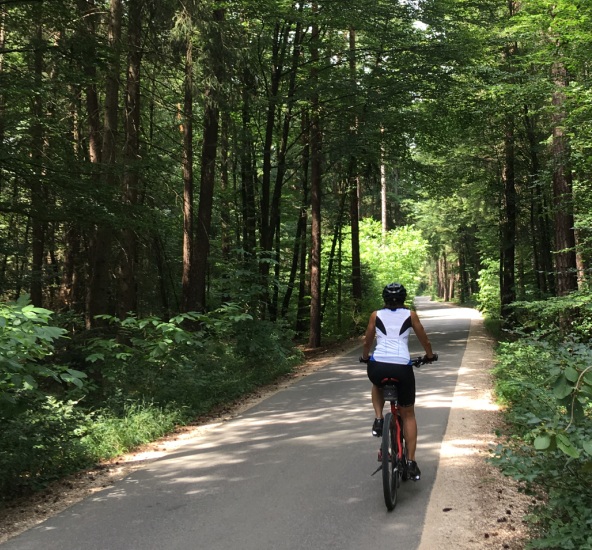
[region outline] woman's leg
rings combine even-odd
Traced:
[[[414,405],[405,407],[401,406],[399,407],[401,416],[403,420],[403,430],[406,443],[408,459],[415,461],[415,455],[417,443],[417,424],[414,411]]]
[[[375,413],[375,418],[383,418],[383,410],[385,401],[383,395],[383,390],[377,386],[373,384],[372,387],[372,402]]]

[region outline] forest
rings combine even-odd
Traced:
[[[380,304],[380,288],[395,280],[404,284],[412,296],[422,294],[479,308],[499,341],[495,392],[508,411],[513,440],[500,446],[492,460],[534,492],[543,491],[546,505],[534,510],[532,545],[543,548],[592,548],[592,538],[581,526],[592,525],[592,349],[592,269],[592,4],[587,0],[333,0],[302,3],[285,0],[0,0],[0,491],[0,502],[38,489],[59,476],[131,448],[287,372],[302,359],[302,351],[362,334],[368,314]]]

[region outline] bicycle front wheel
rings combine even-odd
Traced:
[[[393,510],[396,506],[398,486],[399,481],[398,476],[398,470],[396,469],[397,461],[396,421],[392,413],[386,413],[384,421],[382,439],[382,468],[383,488],[385,503],[389,511]]]

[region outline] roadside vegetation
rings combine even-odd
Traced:
[[[256,321],[230,303],[209,314],[183,314],[166,321],[155,318],[107,318],[108,326],[101,334],[90,336],[70,325],[68,329],[55,325],[61,318],[42,308],[34,308],[23,295],[17,302],[0,305],[0,363],[3,367],[0,382],[0,501],[43,488],[49,482],[69,473],[123,453],[159,437],[221,403],[231,401],[289,371],[302,355],[290,339],[291,333],[280,325]],[[182,325],[197,323],[201,330],[188,330]]]
[[[494,371],[497,397],[505,407],[511,431],[503,437],[506,443],[498,447],[493,460],[506,474],[520,481],[535,501],[528,519],[534,536],[529,548],[592,549],[592,346],[592,296],[588,293],[575,293],[570,296],[535,302],[514,304],[514,328],[497,348],[497,365]]]

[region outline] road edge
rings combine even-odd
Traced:
[[[526,530],[522,518],[528,505],[528,498],[519,492],[519,486],[486,461],[491,451],[498,442],[495,433],[502,423],[500,408],[494,402],[492,372],[494,340],[487,334],[481,317],[472,318],[466,348],[459,371],[448,422],[440,450],[440,456],[435,480],[427,507],[422,536],[417,550],[456,550],[480,548],[523,548],[526,535]]]

